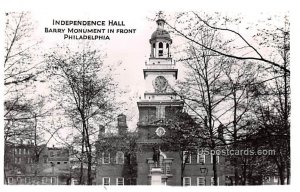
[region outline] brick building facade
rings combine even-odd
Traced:
[[[118,122],[119,134],[112,136],[104,133],[104,127],[100,134],[97,149],[97,156],[98,162],[96,178],[97,184],[104,185],[151,185],[154,168],[158,167],[161,177],[159,184],[175,186],[204,185],[213,185],[213,179],[212,156],[200,154],[199,149],[196,147],[189,151],[185,151],[179,150],[163,139],[172,135],[173,130],[169,128],[169,123],[177,112],[181,113],[183,109],[184,103],[175,93],[172,88],[175,84],[177,78],[178,70],[171,54],[171,50],[172,40],[169,33],[164,28],[165,21],[161,19],[156,20],[157,28],[153,33],[149,41],[151,49],[149,61],[143,70],[145,85],[145,90],[144,97],[140,99],[137,103],[139,111],[139,120],[137,124],[137,136],[134,142],[134,150],[131,151],[131,163],[125,160],[120,163],[117,161],[119,153],[124,160],[124,154],[128,153],[128,143],[123,135],[127,126],[121,126]],[[225,172],[225,158],[217,156],[218,185],[225,185],[226,181]],[[124,174],[127,164],[131,165],[131,174]],[[158,159],[154,158],[155,151],[159,151]],[[104,141],[111,144],[102,146]],[[125,182],[128,178],[131,182]]]
[[[55,185],[66,184],[67,175],[68,175],[70,171],[69,156],[69,151],[63,148],[49,147],[45,145],[36,146],[29,142],[27,144],[21,141],[18,143],[13,143],[7,142],[5,147],[4,162],[4,183],[10,185]]]

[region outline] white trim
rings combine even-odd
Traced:
[[[47,182],[47,177],[42,177],[42,184],[46,184]],[[45,180],[45,181],[44,182],[44,180]]]
[[[124,186],[124,177],[117,177],[116,180],[116,185],[122,186],[123,184]],[[118,179],[122,179],[122,185],[119,185]]]
[[[198,148],[197,155],[197,164],[200,164],[200,156],[203,157],[203,164],[205,164],[205,159],[206,161],[205,157],[206,158],[205,154],[200,154],[199,150]]]
[[[116,164],[124,164],[124,153],[121,151],[117,151],[116,154]],[[122,154],[122,162],[119,162],[118,159],[118,154]]]
[[[110,153],[107,153],[103,152],[102,155],[102,164],[110,164]],[[105,154],[108,154],[108,163],[105,162]]]
[[[197,186],[204,186],[206,185],[206,182],[205,177],[201,177],[197,177]],[[204,180],[204,184],[202,185],[200,185],[200,181],[199,183],[200,179],[201,178]]]
[[[183,151],[183,154],[182,159],[183,163],[187,164],[191,164],[191,153],[188,151]],[[185,159],[185,153],[189,153],[189,156],[187,160],[189,161],[187,162],[185,162],[186,157]]]
[[[211,177],[211,185],[215,184],[214,183],[214,177]],[[220,185],[219,181],[219,177],[217,177],[217,180],[218,184],[216,185]]]
[[[216,155],[216,162],[218,165],[219,161],[219,155]],[[211,154],[210,156],[211,160],[211,164],[213,164],[213,155]]]
[[[279,179],[278,178],[277,176],[274,176],[274,183],[278,184]]]
[[[31,182],[31,178],[30,177],[26,177],[25,180],[25,184],[29,184]]]
[[[56,177],[51,177],[51,182],[52,186],[54,184],[56,184],[54,183],[57,182],[56,178],[57,179]],[[56,182],[54,182],[53,183],[53,179],[56,179],[54,180]]]
[[[22,179],[19,177],[17,177],[17,184],[22,184]]]
[[[191,177],[183,177],[183,186],[191,186]],[[189,181],[189,185],[186,185],[185,179],[188,179]]]
[[[12,184],[13,182],[13,177],[8,177],[7,182],[9,183],[7,184]],[[11,181],[10,182],[10,180],[11,180]]]
[[[103,177],[102,180],[102,185],[105,185],[104,182],[105,184],[104,180],[107,179],[108,179],[108,185],[105,186],[111,185],[110,184],[110,177]]]

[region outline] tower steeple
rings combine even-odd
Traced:
[[[151,58],[169,58],[171,57],[170,48],[171,43],[172,45],[172,40],[168,31],[164,28],[165,24],[165,20],[163,19],[159,16],[160,17],[156,20],[157,26],[157,30],[152,33],[150,41],[151,49],[150,59]]]

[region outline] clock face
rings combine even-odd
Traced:
[[[159,92],[165,91],[167,87],[168,83],[166,79],[164,78],[166,77],[161,76],[157,76],[159,77],[156,77],[153,83],[155,89]]]
[[[162,127],[158,127],[155,132],[156,132],[156,133],[159,137],[163,136],[166,132],[164,128]]]

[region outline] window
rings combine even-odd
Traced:
[[[64,164],[67,164],[67,162],[64,162]]]
[[[186,164],[191,164],[191,154],[187,151],[183,151],[183,162]]]
[[[219,157],[220,156],[216,155],[216,163],[219,163]],[[211,153],[211,163],[213,163],[213,155]]]
[[[17,149],[19,150],[19,154],[22,154],[22,149],[21,148]]]
[[[25,183],[28,184],[31,182],[31,179],[28,177],[25,178]]]
[[[19,153],[18,152],[18,149],[15,148],[15,154]]]
[[[124,164],[124,153],[120,151],[119,150],[116,154],[116,164]]]
[[[156,47],[154,42],[152,46],[153,46],[154,49]]]
[[[211,185],[214,185],[214,177],[211,177]],[[219,185],[219,176],[217,179],[218,184],[217,182],[217,185]]]
[[[158,56],[163,56],[163,50],[159,50],[158,54],[160,55]]]
[[[13,178],[12,177],[8,177],[8,184],[12,184],[13,182]]]
[[[119,185],[124,185],[124,178],[122,177],[120,177],[116,179],[116,184]]]
[[[276,176],[274,176],[274,183],[278,184],[278,177]]]
[[[60,164],[60,162],[57,162],[57,164]]]
[[[21,178],[19,176],[17,179],[17,184],[20,184],[21,182]]]
[[[15,164],[20,164],[21,162],[21,158],[19,157],[15,157]]]
[[[51,183],[53,186],[56,182],[56,178],[55,177],[51,177]]]
[[[166,174],[171,174],[170,164],[166,164]]]
[[[28,148],[27,150],[27,154],[29,155],[30,154],[30,150]]]
[[[44,157],[44,163],[47,163],[47,159],[48,161],[47,157]]]
[[[161,41],[159,44],[159,48],[163,48],[163,43]]]
[[[184,177],[183,180],[183,186],[191,186],[191,177]]]
[[[26,153],[26,149],[24,147],[23,152],[24,156]]]
[[[102,158],[103,156],[102,161],[102,163],[105,164],[109,164],[110,162],[110,153],[102,153]]]
[[[43,177],[42,179],[42,183],[45,184],[47,183],[47,177]]]
[[[205,155],[201,153],[200,152],[198,149],[197,158],[197,163],[200,164],[205,164]]]
[[[54,154],[52,150],[50,153],[51,158],[52,157],[54,157]]]
[[[27,161],[28,164],[32,163],[32,159],[30,158],[28,158]]]
[[[108,177],[103,177],[103,185],[110,185],[110,178]]]
[[[198,186],[202,186],[205,185],[205,177],[198,177],[197,180],[197,184]]]

